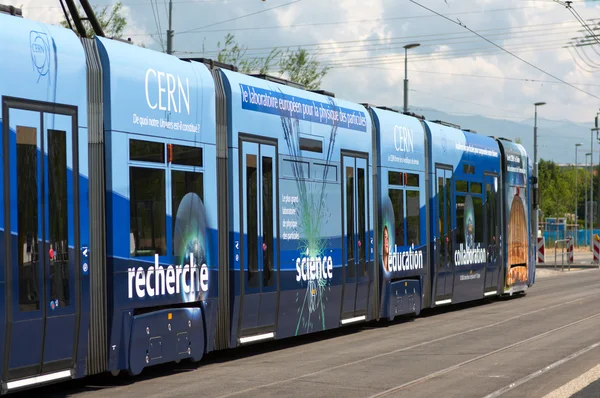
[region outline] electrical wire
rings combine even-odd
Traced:
[[[285,46],[287,47],[302,48],[307,49],[310,47],[316,47],[316,49],[321,49],[324,47],[339,46],[335,48],[345,48],[338,45],[349,44],[347,45],[373,42],[388,41],[404,41],[408,40],[431,41],[438,41],[446,36],[459,35],[464,35],[459,38],[468,38],[472,36],[460,31],[455,32],[451,32],[417,35],[398,36],[386,38],[377,38],[367,39],[349,40],[331,41],[327,43],[317,42],[301,44],[296,44]],[[528,29],[538,27],[544,27],[560,25],[576,25],[575,21],[564,21],[562,22],[548,23],[525,25],[508,28],[501,28],[485,29],[481,32],[496,32],[507,31],[507,33],[519,29]],[[245,49],[253,55],[252,51],[262,50],[268,52],[280,46],[269,46],[265,47],[250,47]],[[219,53],[219,49],[205,51],[208,53]],[[548,29],[541,29],[540,31],[548,32]],[[532,32],[534,30],[530,30],[518,33]],[[427,37],[431,39],[422,39]]]
[[[201,30],[210,27],[218,25],[225,23],[234,21],[252,16],[266,12],[276,9],[284,7],[303,1],[304,0],[293,0],[293,1],[275,6],[265,9],[254,12],[240,16],[221,21],[217,22],[197,28],[182,31],[174,34],[185,34]]]
[[[463,57],[472,57],[486,55],[493,55],[507,53],[498,49],[487,47],[479,47],[477,48],[459,49],[443,51],[436,51],[417,56],[411,57],[411,63],[426,62],[434,60],[462,58]],[[404,55],[396,54],[376,57],[358,58],[325,62],[321,64],[330,66],[349,65],[377,65],[393,63],[396,64],[404,59]],[[557,49],[561,48],[567,43],[560,39],[549,40],[527,43],[515,44],[506,47],[520,51],[527,50],[536,51],[548,49]]]
[[[420,50],[428,47],[433,48],[432,53],[440,54],[439,45],[454,45],[476,43],[481,41],[468,33],[456,32],[448,32],[437,34],[415,35],[382,39],[368,39],[366,44],[359,40],[330,43],[317,43],[298,46],[303,49],[309,54],[321,57],[328,55],[338,55],[341,51],[345,54],[367,52],[392,51],[396,49],[401,49],[407,40],[416,40],[422,44]],[[548,37],[559,35],[563,36],[572,31],[569,27],[560,26],[550,29],[530,29],[528,25],[511,28],[498,28],[485,30],[489,32],[503,32],[487,35],[496,36],[504,40],[511,40],[528,39],[539,36]],[[278,47],[259,47],[255,53],[246,49],[245,59],[251,57],[260,59],[270,55],[270,52],[263,52],[262,49],[276,50]],[[203,56],[216,56],[219,51],[202,51]],[[563,25],[562,23],[532,25],[531,27]],[[197,51],[177,51],[178,54],[197,54]],[[373,61],[373,56],[361,58],[366,61]],[[384,39],[386,43],[376,43]],[[573,21],[565,24],[578,24]],[[281,53],[280,57],[286,55]]]
[[[160,25],[158,17],[158,10],[155,10],[154,4],[154,0],[150,0],[150,2],[152,9],[154,19],[157,31],[157,35],[159,39],[159,44],[160,44],[163,51],[164,53],[164,45],[161,32]]]
[[[489,79],[511,81],[516,81],[532,83],[547,84],[561,84],[563,83],[552,80],[546,80],[527,78],[523,78],[503,76],[484,75],[460,73],[444,72],[415,69],[407,69],[411,74],[416,73],[440,75],[445,76],[462,77],[482,79]],[[403,68],[390,68],[374,66],[348,66],[352,68],[371,69],[382,70],[403,71]],[[600,87],[600,84],[586,83],[587,84],[571,83],[571,84],[579,86]]]
[[[351,24],[359,24],[371,22],[380,22],[400,20],[404,20],[426,18],[432,18],[436,16],[423,14],[425,15],[392,17],[371,19],[353,20],[346,21],[326,22],[304,23],[298,24],[284,25],[254,26],[238,28],[224,29],[204,30],[195,33],[223,32],[242,31],[269,30],[274,29],[282,29],[297,28],[321,26],[346,25]],[[512,11],[533,8],[537,8],[534,6],[527,6],[523,7],[515,7],[507,8],[491,9],[480,11],[459,12],[447,15],[462,15],[488,13],[493,12]]]
[[[501,46],[488,39],[471,29],[461,22],[457,22],[421,4],[414,0],[408,0],[416,5],[421,7],[443,18],[468,30],[474,34],[517,59],[539,71],[577,90],[597,99],[600,99],[600,97],[586,91],[573,85],[546,71],[526,60],[516,55],[505,49]]]

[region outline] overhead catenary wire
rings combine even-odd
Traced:
[[[428,62],[435,60],[455,59],[459,58],[489,55],[506,54],[506,51],[500,51],[494,48],[484,47],[459,49],[443,51],[436,51],[417,56],[411,57],[411,63]],[[403,56],[395,54],[385,56],[332,61],[321,63],[325,66],[338,67],[364,65],[373,65],[396,64],[403,59]],[[561,49],[566,43],[561,39],[554,39],[556,40],[541,41],[533,43],[525,43],[506,46],[512,50],[521,52],[526,51],[540,51],[548,49]]]
[[[284,29],[310,27],[323,26],[332,26],[339,25],[358,24],[370,22],[381,22],[399,20],[405,20],[425,18],[431,18],[436,16],[424,14],[424,15],[391,17],[370,19],[327,22],[321,22],[305,23],[285,25],[253,26],[237,28],[227,28],[206,30],[202,28],[194,33],[224,32],[241,31],[270,30],[275,29]],[[531,8],[535,8],[535,6],[527,6],[523,7],[516,7],[493,9],[478,11],[457,12],[449,15],[462,15],[487,13],[519,10]]]
[[[304,0],[293,0],[293,1],[275,6],[247,14],[225,20],[219,21],[211,24],[196,28],[180,31],[182,32],[174,33],[180,35],[189,33],[225,23],[234,21],[256,15],[276,9],[281,8],[303,1]]]
[[[524,78],[505,76],[499,76],[475,74],[459,73],[445,72],[414,69],[407,69],[411,74],[415,73],[419,74],[430,74],[446,76],[471,78],[480,79],[489,79],[524,82],[542,84],[561,84],[563,83],[552,80],[544,80],[540,79]],[[348,66],[348,68],[358,68],[382,70],[404,71],[404,68],[395,68],[375,66],[363,66],[360,65],[356,66]],[[600,84],[586,83],[570,83],[579,86],[600,87]]]
[[[597,99],[600,99],[600,97],[586,91],[567,82],[535,65],[528,61],[505,49],[501,46],[486,38],[473,30],[469,28],[464,24],[460,22],[455,21],[425,6],[414,0],[408,0],[416,5],[425,9],[453,23],[463,27],[484,40],[497,47],[503,51],[511,55],[515,58],[530,66],[539,71],[555,79],[574,89],[586,94]]]
[[[585,21],[579,14],[571,5],[572,1],[566,1],[566,2],[558,0],[552,0],[556,3],[565,6],[577,20],[598,44],[600,44],[600,41],[595,33],[593,32]]]
[[[498,50],[489,47],[467,48],[440,50],[439,45],[444,44],[449,45],[466,44],[479,42],[480,39],[468,40],[474,36],[469,34],[465,35],[460,32],[449,32],[441,34],[443,36],[450,35],[444,39],[429,39],[425,37],[432,37],[440,35],[412,35],[410,40],[416,40],[422,43],[421,48],[432,48],[432,51],[424,53],[420,52],[416,57],[410,58],[415,62],[435,59],[425,54],[435,54],[436,59],[443,59],[458,58],[457,55],[464,54],[469,55],[476,51],[480,51],[476,55],[483,55]],[[524,30],[528,26],[520,26],[516,28],[498,28],[488,30],[493,32],[506,31],[498,34],[505,40],[529,39],[533,37],[540,36],[550,38],[557,35],[564,36],[568,29],[559,26],[549,30],[550,29],[534,29]],[[327,51],[327,47],[307,49],[308,54],[322,57],[329,54],[370,52],[383,51],[389,51],[397,47],[390,39],[390,43],[382,43],[366,44],[362,46],[341,45],[334,51]],[[331,59],[320,62],[324,65],[335,67],[349,67],[357,65],[368,65],[379,64],[383,61],[389,61],[402,57],[397,54],[379,55],[381,56],[367,56],[342,59]],[[530,40],[526,43],[517,43],[507,46],[513,48],[535,44],[536,45],[554,43],[568,44],[561,38],[560,40],[537,41]],[[409,40],[407,36],[392,39],[405,41]],[[549,24],[538,24],[531,27],[543,26]],[[195,54],[196,52],[180,52],[179,53]],[[533,50],[542,50],[542,47],[537,47]],[[260,58],[254,53],[252,57]],[[576,24],[573,20],[567,23]],[[536,34],[537,30],[542,33]],[[346,48],[353,49],[355,50],[346,50]]]
[[[572,1],[568,1],[552,0],[556,3],[565,6],[571,13],[589,35],[587,36],[584,35],[584,38],[588,38],[588,42],[590,38],[598,44],[600,44],[600,41],[597,36],[585,21],[579,14],[572,6]],[[573,47],[576,53],[586,65],[592,68],[597,70],[600,66],[593,61],[587,54],[584,49],[578,50],[576,44],[572,44]],[[592,47],[593,51],[597,54],[600,55],[596,49]],[[581,55],[583,54],[588,61]],[[584,70],[588,71],[587,69],[583,68]]]
[[[436,97],[437,98],[443,99],[451,101],[460,102],[481,107],[488,108],[492,108],[496,110],[500,110],[509,114],[516,115],[520,115],[522,118],[522,114],[510,110],[502,109],[492,105],[489,105],[458,98],[449,96],[442,95],[438,93],[434,93],[430,92],[420,89],[408,89],[410,91]]]
[[[330,41],[326,43],[321,42],[297,44],[291,44],[284,47],[297,48],[302,48],[311,51],[323,50],[329,47],[342,48],[350,48],[357,44],[368,43],[374,43],[366,45],[386,45],[390,43],[398,42],[403,44],[407,40],[423,42],[434,42],[439,43],[440,40],[450,40],[468,38],[472,38],[472,35],[468,35],[461,31],[449,32],[426,34],[399,36],[384,38],[377,38],[367,39]],[[549,31],[553,31],[557,29],[566,29],[578,24],[574,21],[565,21],[561,22],[524,25],[508,28],[495,28],[482,30],[482,32],[505,32],[502,37],[510,36],[513,31],[515,34],[522,34],[534,32],[544,32],[547,37]],[[252,47],[246,48],[247,54],[256,56],[260,55],[252,51],[264,51],[264,54],[269,54],[270,51],[281,46],[266,46],[262,47]],[[207,54],[218,53],[218,49],[213,50],[208,50],[203,53]],[[546,29],[541,29],[550,26],[557,26],[556,28]],[[458,37],[451,37],[451,36],[461,35]],[[542,28],[536,30],[531,28]],[[386,42],[379,44],[376,42]],[[517,30],[524,30],[520,32]]]
[[[589,73],[594,73],[594,71],[588,69],[583,66],[582,67],[574,54],[573,56],[573,52],[575,52],[575,48],[572,46],[565,46],[566,49],[568,49],[569,53],[571,56],[574,62],[577,66],[580,69]]]
[[[159,44],[160,44],[163,51],[164,51],[164,45],[161,32],[162,32],[162,30],[160,24],[160,17],[158,11],[158,3],[156,10],[154,4],[154,0],[150,0],[150,2],[156,27],[157,31],[157,35],[159,39]]]
[[[585,51],[581,50],[576,47],[571,45],[571,46],[584,63],[590,67],[597,70],[600,66],[600,65],[593,61]],[[584,56],[580,55],[583,54]]]

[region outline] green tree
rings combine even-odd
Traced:
[[[539,180],[538,185],[540,192],[540,207],[545,217],[563,217],[569,214],[574,214],[576,207],[579,222],[583,224],[585,213],[585,199],[587,194],[589,201],[589,194],[590,172],[582,167],[578,168],[576,173],[573,166],[564,168],[560,168],[557,164],[551,161],[546,161],[542,159],[539,163]],[[597,200],[598,190],[600,181],[596,175],[594,181],[594,200]],[[575,184],[575,178],[577,178],[577,184]],[[577,186],[577,192],[575,192],[575,186]]]
[[[119,39],[123,39],[123,34],[124,30],[127,25],[127,20],[123,15],[123,4],[119,1],[111,6],[107,5],[103,6],[93,6],[93,10],[98,22],[104,31],[104,34],[108,37]],[[92,37],[96,35],[91,24],[86,20],[82,20],[88,37]],[[69,22],[65,17],[60,23],[64,28],[69,28],[69,23],[70,22],[74,29],[76,29],[72,19],[69,15]],[[78,5],[78,12],[81,17],[85,16],[85,11]],[[139,46],[145,47],[143,43]]]
[[[282,74],[287,73],[291,81],[302,84],[307,90],[315,90],[319,88],[323,77],[327,74],[329,67],[325,67],[321,66],[319,61],[315,57],[311,55],[304,49],[299,49],[292,52],[288,51],[286,56],[280,58],[280,73]]]
[[[539,180],[538,185],[540,192],[540,207],[545,217],[564,217],[566,214],[574,212],[574,191],[571,187],[574,183],[574,179],[569,174],[574,170],[561,170],[557,164],[552,161],[539,160]]]
[[[330,68],[321,65],[319,61],[305,50],[300,48],[294,51],[275,48],[264,58],[247,56],[247,47],[240,45],[232,34],[227,34],[223,43],[218,42],[218,61],[236,66],[242,73],[252,73],[267,74],[278,65],[279,77],[287,75],[288,79],[296,83],[302,84],[306,89],[315,90],[319,88],[323,77],[326,75]]]
[[[227,34],[222,48],[220,40],[217,44],[219,50],[217,58],[217,61],[235,66],[243,73],[250,73],[257,72],[261,74],[266,74],[268,73],[275,58],[281,55],[282,51],[276,48],[274,48],[266,58],[250,58],[246,57],[247,47],[240,46],[237,42],[234,35],[230,34]]]

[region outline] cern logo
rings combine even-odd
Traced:
[[[33,67],[38,73],[38,83],[42,76],[45,76],[49,74],[50,66],[50,47],[46,33],[35,31],[30,31],[30,48]]]

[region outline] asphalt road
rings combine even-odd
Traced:
[[[89,398],[93,397],[274,397],[297,396],[326,397],[371,397],[375,396],[467,398],[518,397],[559,397],[595,398],[599,397],[600,356],[600,269],[564,271],[538,270],[536,285],[528,291],[527,296],[482,301],[471,304],[426,311],[420,317],[346,327],[340,330],[210,354],[199,364],[162,365],[146,370],[139,376],[100,376],[43,388],[17,395]]]

